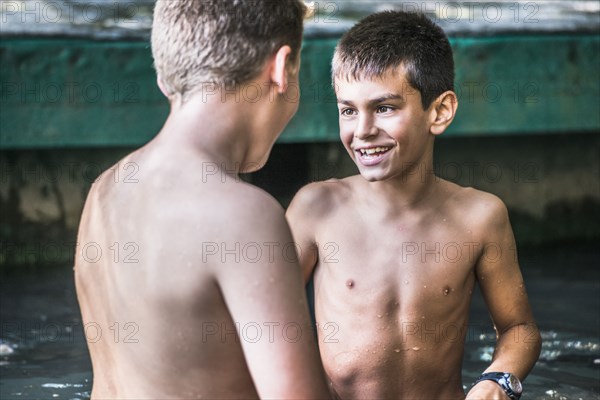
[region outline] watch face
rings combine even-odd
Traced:
[[[511,374],[508,378],[508,383],[512,391],[518,394],[522,393],[522,386],[518,378]]]

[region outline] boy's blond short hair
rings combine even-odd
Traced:
[[[257,76],[267,58],[284,45],[289,45],[292,50],[291,61],[295,62],[298,56],[301,44],[303,28],[303,20],[308,10],[302,0],[158,0],[155,5],[151,40],[155,69],[168,96],[180,96],[184,103],[190,95],[200,91],[203,85],[210,84],[229,87],[245,83]]]

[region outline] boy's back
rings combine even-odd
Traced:
[[[218,278],[229,275],[229,279],[238,279],[239,265],[232,267],[230,271],[218,271],[216,263],[202,263],[202,243],[233,243],[232,231],[222,229],[223,219],[232,218],[236,207],[230,195],[244,193],[246,198],[251,190],[240,183],[227,185],[213,179],[213,183],[201,183],[201,176],[182,173],[185,158],[177,158],[178,164],[148,161],[153,155],[150,149],[122,160],[120,165],[141,166],[136,176],[137,183],[114,183],[111,169],[95,183],[90,193],[82,219],[78,253],[77,283],[82,313],[88,318],[86,333],[95,367],[94,395],[100,398],[136,398],[199,397],[204,391],[218,389],[224,398],[257,397],[231,317],[219,288]],[[242,222],[235,225],[242,232],[253,228]],[[200,171],[202,166],[192,160],[186,166]]]
[[[286,261],[281,251],[274,251],[270,260],[266,253],[259,260],[252,251],[244,253],[240,249],[249,244],[290,243],[291,239],[280,207],[265,193],[221,171],[215,175],[189,174],[184,171],[201,171],[209,166],[188,152],[173,154],[151,145],[121,161],[120,165],[138,166],[137,183],[115,183],[110,169],[93,185],[83,214],[80,232],[76,275],[78,292],[94,367],[94,396],[98,398],[167,398],[171,397],[256,398],[257,394],[244,357],[243,345],[247,346],[248,362],[257,370],[273,378],[283,369],[291,378],[300,379],[306,375],[293,366],[311,358],[288,349],[294,344],[284,339],[283,326],[288,323],[302,324],[302,340],[312,342],[305,315],[300,274],[294,264]],[[273,357],[273,353],[285,353],[287,357]],[[296,334],[292,329],[288,335],[296,341]]]
[[[273,143],[297,109],[298,104],[288,101],[288,90],[297,83],[304,6],[296,0],[244,3],[231,0],[193,2],[157,1],[153,30],[153,51],[161,88],[171,102],[171,113],[157,137],[100,176],[89,193],[80,224],[75,270],[76,287],[94,371],[92,398],[136,399],[197,398],[329,398],[309,321],[308,307],[296,258],[281,249],[293,241],[281,207],[263,191],[241,181],[238,173],[254,171],[264,165]],[[248,102],[240,95],[260,84],[265,94]]]

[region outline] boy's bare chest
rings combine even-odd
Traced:
[[[440,222],[422,220],[414,224],[407,223],[347,220],[334,223],[324,223],[318,230],[319,259],[315,275],[315,286],[319,297],[320,311],[331,309],[326,304],[337,304],[342,299],[348,310],[361,314],[365,319],[371,316],[374,322],[381,322],[386,315],[395,320],[413,320],[417,314],[421,318],[460,320],[464,316],[455,314],[464,310],[469,301],[475,280],[475,264],[481,252],[480,246],[464,226],[440,217]]]
[[[319,248],[319,266],[328,271],[328,275],[342,279],[351,279],[355,276],[366,282],[377,284],[381,282],[417,283],[426,290],[428,283],[434,282],[434,286],[453,287],[464,282],[467,277],[473,273],[474,266],[482,251],[482,246],[474,236],[468,222],[459,220],[455,217],[441,214],[438,218],[415,218],[411,220],[371,220],[360,215],[356,218],[340,219],[324,223],[319,227],[317,237]]]

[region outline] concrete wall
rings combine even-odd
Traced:
[[[556,243],[592,243],[600,238],[600,134],[570,134],[560,135],[523,135],[515,136],[439,138],[436,144],[435,160],[437,173],[462,185],[475,187],[499,195],[508,205],[517,240],[520,246],[549,245]],[[0,152],[0,265],[7,271],[34,271],[54,265],[65,266],[72,262],[73,247],[81,211],[89,187],[100,172],[109,168],[132,148],[22,150]],[[346,176],[356,173],[356,168],[339,143],[314,143],[310,144],[279,144],[275,146],[270,161],[262,171],[249,175],[246,179],[270,192],[286,206],[299,188],[310,181]],[[134,185],[135,170],[124,166],[113,168],[115,181]]]

